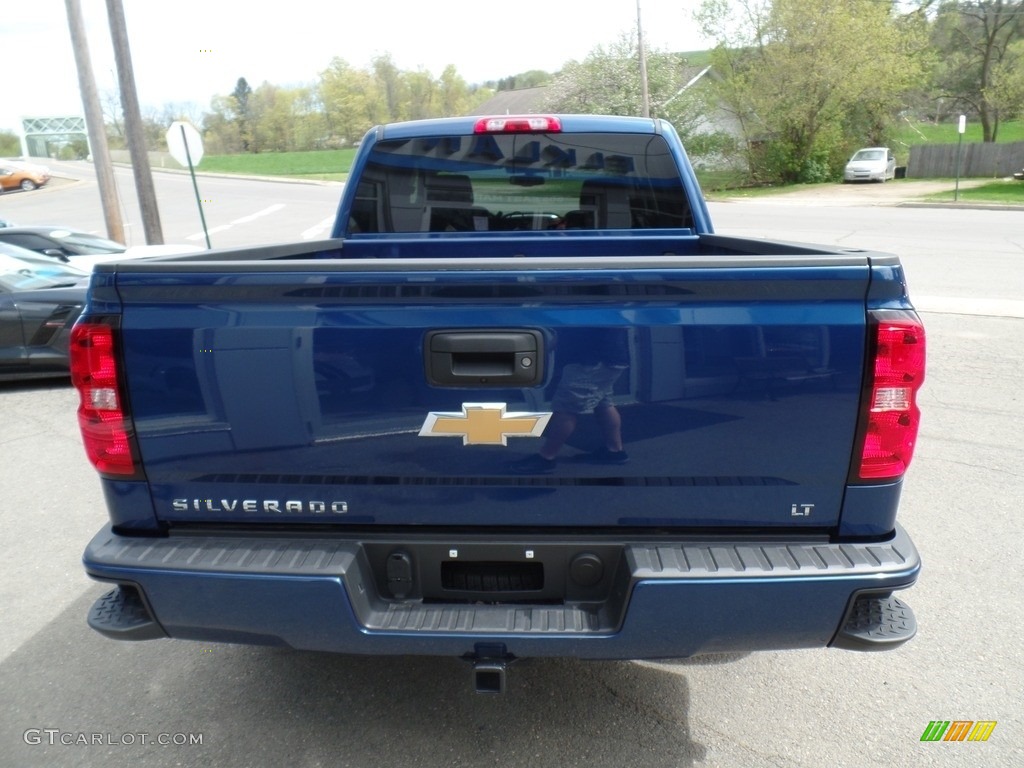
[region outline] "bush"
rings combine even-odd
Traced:
[[[0,157],[15,157],[21,155],[21,146],[18,136],[12,132],[4,130],[0,132]]]
[[[76,139],[61,147],[58,153],[58,159],[63,160],[83,160],[87,158],[89,154],[89,149],[87,141],[84,138]]]

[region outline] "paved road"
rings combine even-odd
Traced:
[[[712,203],[709,207],[718,232],[747,237],[760,237],[886,251],[901,255],[914,301],[920,309],[1024,317],[1024,208],[1005,210],[972,207],[920,206],[903,189],[932,190],[935,183],[916,182],[906,184],[866,185],[837,185],[805,194],[799,192],[742,202]]]
[[[1019,388],[1024,362],[1024,324],[1020,314],[980,312],[987,299],[1020,302],[1024,230],[1022,212],[938,211],[863,204],[843,207],[779,202],[714,203],[712,211],[723,232],[878,248],[906,255],[914,295],[963,301],[962,312],[925,312],[931,362],[923,398],[924,424],[916,460],[906,483],[901,517],[926,560],[921,582],[907,594],[921,625],[916,640],[886,655],[804,650],[667,664],[527,661],[513,667],[506,697],[471,696],[468,669],[453,659],[358,659],[271,649],[166,641],[126,645],[104,640],[84,627],[84,611],[104,589],[82,576],[79,560],[83,545],[105,519],[98,484],[84,460],[73,415],[77,399],[65,384],[0,386],[0,481],[5,495],[0,510],[0,593],[6,621],[0,623],[0,766],[271,766],[752,766],[1024,766],[1022,607],[1024,467],[1019,436],[1024,410]],[[293,240],[334,205],[337,188],[246,182],[220,225],[249,207],[286,207],[232,227],[236,238],[268,224]],[[998,724],[987,743],[922,743],[919,739],[930,720],[996,720]],[[18,194],[0,200],[0,218],[36,217],[27,200],[54,210],[64,192],[55,188],[47,197]],[[142,745],[142,733],[149,742],[164,734],[202,735],[202,745]],[[103,744],[63,746],[59,740],[92,740],[97,733]],[[308,193],[317,212],[301,210],[296,200]],[[20,198],[18,216],[4,207]]]
[[[197,182],[211,245],[220,248],[328,237],[342,185],[335,182],[305,183],[200,175]],[[106,235],[103,211],[92,165],[84,162],[54,162],[49,165],[55,177],[49,186],[30,193],[16,193],[0,196],[0,217],[21,225],[61,225]],[[205,246],[203,227],[192,182],[187,173],[156,171],[153,176],[164,242]],[[128,245],[143,245],[146,241],[131,169],[119,166],[115,168],[115,182]]]

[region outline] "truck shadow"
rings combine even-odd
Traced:
[[[71,380],[69,376],[56,376],[43,378],[21,379],[0,380],[0,395],[9,392],[42,392],[50,390],[65,390],[71,388]]]
[[[458,659],[415,657],[355,657],[267,648],[172,641],[120,643],[102,638],[85,627],[85,613],[99,592],[90,590],[0,664],[0,692],[11,716],[0,727],[0,740],[15,747],[20,764],[58,765],[72,757],[96,764],[180,765],[207,762],[218,765],[485,766],[516,765],[685,766],[704,761],[706,749],[692,740],[688,723],[690,700],[684,669],[630,663],[535,659],[512,664],[505,695],[473,694],[469,664]],[[202,745],[173,747],[143,744],[80,747],[28,745],[22,735],[28,728],[55,728],[74,733],[203,733]]]

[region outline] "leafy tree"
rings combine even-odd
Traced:
[[[341,58],[333,59],[313,86],[283,87],[265,82],[255,90],[241,77],[231,95],[214,97],[208,113],[191,121],[202,126],[209,153],[285,151],[353,145],[374,125],[392,121],[464,114],[490,95],[490,89],[472,89],[451,65],[437,79],[425,70],[405,71],[398,69],[388,54],[375,59],[369,68],[357,69]]]
[[[89,146],[87,140],[84,136],[70,140],[66,145],[61,147],[58,153],[59,160],[85,160],[89,155]]]
[[[249,102],[252,90],[245,78],[240,76],[231,95],[233,110],[233,119],[238,127],[238,133],[242,146],[242,151],[249,151],[251,142],[252,131],[251,120],[251,111]]]
[[[374,125],[385,120],[383,105],[376,80],[365,70],[355,69],[341,58],[335,58],[327,69],[321,74],[319,84],[320,99],[323,105],[327,131],[339,139],[342,144],[355,144]]]
[[[307,85],[296,88],[291,91],[291,111],[294,124],[294,145],[293,149],[302,150],[322,149],[328,146],[328,134],[323,104],[320,98],[319,89],[312,85]]]
[[[616,115],[642,115],[642,86],[636,35],[626,33],[611,45],[595,47],[582,62],[568,61],[549,87],[543,109],[566,113],[592,113]],[[651,116],[667,118],[685,140],[696,133],[708,114],[707,93],[705,89],[688,87],[700,69],[689,66],[683,56],[650,49],[647,53],[648,86]]]
[[[466,82],[458,73],[454,65],[448,65],[441,74],[437,84],[438,88],[437,116],[454,116],[467,113],[475,104],[480,102],[479,96],[469,88]]]
[[[924,57],[924,18],[919,14],[897,15],[889,4],[865,0],[744,0],[730,5],[721,0],[706,0],[699,15],[706,35],[719,41],[710,58],[719,78],[718,95],[724,108],[732,113],[743,134],[749,167],[757,180],[789,182],[823,181],[835,177],[853,147],[867,143],[882,143],[904,102],[904,94],[922,78]]]
[[[394,63],[389,53],[374,58],[371,63],[371,72],[377,83],[379,92],[383,96],[385,121],[391,122],[405,119],[410,100],[407,79]]]
[[[492,83],[495,90],[500,91],[520,89],[536,87],[548,84],[554,79],[553,75],[543,70],[530,70],[526,72],[499,79],[496,83]]]
[[[381,56],[372,62],[370,69],[356,69],[340,58],[335,58],[320,77],[318,91],[323,108],[328,132],[342,143],[355,144],[373,125],[404,119],[416,119],[464,114],[491,93],[485,89],[472,90],[450,64],[437,79],[425,70],[403,71],[398,69],[389,56]]]
[[[292,145],[292,129],[289,93],[265,81],[252,92],[249,100],[252,152],[285,151]]]
[[[18,136],[13,132],[6,130],[0,130],[0,156],[5,157],[14,157],[21,155],[21,145]]]
[[[984,142],[996,141],[1000,122],[1021,113],[1024,108],[1024,1],[986,0],[971,2],[954,2],[947,0],[939,5],[932,33],[932,44],[939,53],[933,75],[936,97],[945,100],[954,108],[977,116],[982,126]]]
[[[407,99],[407,104],[401,111],[410,119],[421,119],[431,117],[436,114],[436,104],[438,93],[437,83],[428,71],[418,70],[413,72],[404,73],[402,78]]]
[[[210,112],[206,113],[202,121],[205,150],[211,154],[231,154],[243,151],[242,135],[239,124],[235,118],[235,103],[231,96],[213,96]]]

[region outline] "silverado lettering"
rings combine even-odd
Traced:
[[[582,115],[527,115],[417,121],[376,127],[359,144],[330,239],[99,264],[92,275],[87,306],[72,332],[71,354],[84,445],[103,487],[110,520],[85,548],[87,574],[111,587],[89,613],[89,625],[110,638],[251,642],[338,653],[448,655],[470,660],[477,691],[501,691],[508,662],[530,656],[647,660],[789,648],[889,649],[908,641],[917,631],[912,610],[894,594],[915,585],[922,561],[896,513],[917,436],[926,339],[894,254],[717,235],[678,134],[662,120]]]
[[[237,508],[244,512],[255,512],[302,513],[323,514],[328,512],[338,514],[348,512],[347,501],[312,501],[290,500],[285,501],[248,499],[244,500],[232,499],[173,499],[172,509],[177,512],[186,512],[190,510],[212,512],[234,512]]]

